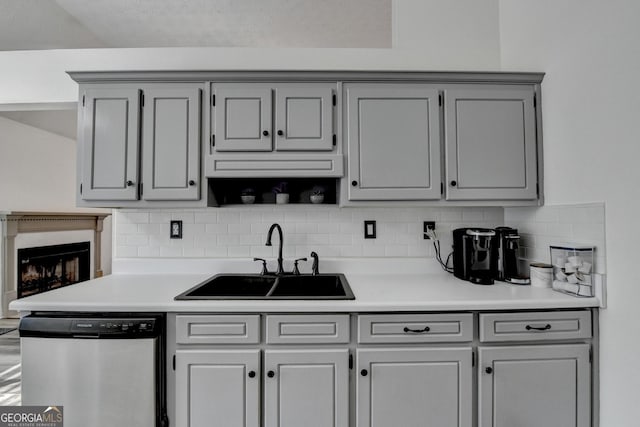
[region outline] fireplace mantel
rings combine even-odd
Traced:
[[[25,233],[39,233],[82,230],[93,230],[94,251],[93,255],[94,265],[93,277],[102,277],[101,254],[101,237],[104,219],[111,213],[57,212],[0,212],[0,229],[2,237],[0,252],[0,276],[2,292],[2,318],[9,314],[8,307],[9,302],[16,298],[17,292],[15,280],[16,258],[16,252],[15,239],[17,235]]]

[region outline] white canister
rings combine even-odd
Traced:
[[[276,196],[276,204],[288,204],[289,202],[289,194],[287,193],[277,193]]]
[[[530,272],[531,286],[541,288],[551,288],[553,280],[553,269],[552,265],[544,263],[530,263]]]

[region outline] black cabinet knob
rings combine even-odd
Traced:
[[[284,134],[285,133],[281,130],[278,130],[277,133],[278,136],[283,136]]]
[[[268,136],[269,135],[269,131],[265,130],[264,129],[263,134],[264,136]]]
[[[196,182],[193,180],[189,180],[188,184],[190,185],[188,186],[195,186]]]
[[[360,373],[361,373],[362,376],[366,376],[368,375],[368,371],[366,369],[362,369]]]
[[[130,187],[134,185],[134,182],[130,180],[127,180],[126,183],[126,185]]]
[[[453,187],[457,186],[457,182],[454,180],[453,179],[450,183],[451,186]]]
[[[487,367],[486,366],[485,371],[487,374],[492,374],[493,370],[492,367]]]
[[[268,371],[267,375],[269,378],[273,378],[275,376],[275,372],[271,370],[269,371]]]
[[[355,187],[356,186],[358,185],[358,182],[354,180],[354,181],[351,182],[351,185]]]
[[[256,372],[252,370],[253,371],[250,371],[249,370],[248,375],[250,378],[254,378],[256,376]]]

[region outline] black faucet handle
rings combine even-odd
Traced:
[[[253,257],[253,261],[261,261],[263,265],[262,266],[262,270],[260,274],[262,275],[266,275],[270,273],[269,272],[267,268],[267,261],[264,259],[255,257],[254,259]]]
[[[307,261],[307,258],[305,257],[301,258],[299,258],[294,260],[294,265],[292,273],[295,275],[300,275],[300,272],[298,266],[299,261]]]
[[[318,254],[314,251],[312,251],[310,255],[313,259],[312,271],[312,275],[314,275],[314,276],[319,274],[319,259]]]

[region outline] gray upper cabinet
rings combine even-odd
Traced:
[[[541,110],[535,104],[540,101],[542,73],[331,71],[170,71],[69,73],[79,84],[84,106],[79,112],[78,177],[77,204],[88,207],[202,207],[218,203],[208,185],[207,178],[336,178],[340,191],[336,201],[342,206],[534,206],[544,202]]]
[[[272,90],[270,85],[259,84],[223,83],[214,85],[215,105],[212,109],[214,136],[215,134],[214,146],[216,151],[271,151],[273,147],[272,140]]]
[[[307,84],[301,85],[289,84],[287,85],[279,85],[276,89],[275,115],[276,131],[275,138],[277,151],[333,151],[333,92],[332,85],[320,84]]]
[[[144,200],[198,200],[200,193],[200,120],[201,90],[198,86],[184,87],[175,87],[159,85],[145,89],[145,105],[143,111],[143,180],[144,184],[143,195]]]
[[[81,195],[84,200],[96,201],[103,200],[138,200],[138,160],[139,152],[140,90],[136,88],[120,88],[91,88],[84,92],[83,122],[80,131],[83,147],[80,158],[81,164]]]
[[[497,347],[479,347],[479,427],[546,427],[551,426],[574,427],[591,426],[591,394],[589,352],[589,344],[569,344],[565,345],[552,345]]]
[[[344,85],[344,97],[346,101],[346,133],[348,149],[348,200],[432,200],[441,198],[440,153],[440,119],[439,92],[434,86],[423,84],[352,83]]]
[[[447,200],[524,200],[537,198],[536,114],[534,108],[534,91],[532,86],[500,85],[449,86],[445,92],[445,128]]]
[[[201,199],[202,156],[201,151],[201,90],[202,85],[193,83],[180,83],[160,84],[115,84],[93,85],[83,88],[84,105],[80,112],[80,130],[78,175],[81,179],[79,194],[81,201],[88,202],[85,206],[151,206],[155,203],[197,201]]]
[[[238,83],[220,83],[213,85],[215,104],[212,109],[213,130],[215,151],[300,151],[333,151],[333,89],[336,85],[311,83],[300,84]]]
[[[357,349],[357,383],[356,387],[357,399],[356,427],[400,426],[405,427],[441,426],[454,427],[472,427],[472,351],[470,347],[445,348],[409,347],[405,348]]]

